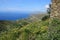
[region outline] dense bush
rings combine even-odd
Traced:
[[[46,32],[47,32],[48,26],[46,24],[48,24],[48,22],[46,20],[45,23],[39,21],[38,22],[34,22],[24,26],[24,27],[19,28],[18,26],[17,28],[14,28],[6,32],[1,33],[1,35],[0,35],[0,40],[39,40],[45,38],[41,36],[46,35],[47,38],[47,33]],[[39,35],[40,35],[40,36]],[[42,37],[42,38],[41,37]],[[46,39],[46,38],[45,39]]]
[[[56,19],[55,17],[55,19],[48,21],[50,20],[41,21],[37,21],[26,25],[20,28],[18,26],[17,29],[15,24],[15,28],[13,28],[10,30],[6,32],[2,32],[0,35],[0,40],[60,40],[60,19]],[[49,23],[50,22],[52,23]],[[7,26],[7,25],[6,24],[6,26]],[[13,27],[13,26],[12,25],[12,27]]]
[[[51,16],[47,15],[43,17],[42,20],[43,21],[44,21],[50,18],[50,17]]]

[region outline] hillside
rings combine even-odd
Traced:
[[[44,34],[48,31],[46,29],[48,28],[47,25],[46,25],[41,22],[37,21],[38,22],[35,22],[28,24],[27,25],[20,28],[19,27],[15,28],[12,29],[6,32],[2,32],[0,36],[0,40],[32,40],[37,39],[35,40],[39,39],[40,40],[39,34],[40,35],[42,32]],[[46,23],[48,24],[47,21]],[[40,32],[41,32],[41,33],[40,34]]]
[[[29,22],[41,21],[42,17],[47,16],[45,15],[49,15],[46,13],[39,13],[35,14],[30,14],[30,15],[27,19],[23,19]]]
[[[35,18],[38,18],[37,20],[36,19],[34,19],[32,17],[29,17],[32,18],[32,20],[28,19],[17,20],[18,21],[12,22],[12,21],[0,21],[0,40],[51,40],[52,39],[52,40],[60,40],[60,20],[59,19],[54,19],[54,20],[47,19],[43,21],[43,20],[41,20],[40,18],[38,18],[39,16],[34,15]],[[50,25],[49,22],[51,22]],[[31,22],[33,20],[33,22]],[[39,20],[38,20],[39,19]],[[3,29],[4,28],[4,29]],[[6,29],[5,29],[6,28]]]

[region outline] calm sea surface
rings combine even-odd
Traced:
[[[24,13],[12,12],[0,12],[0,20],[15,20],[25,18],[29,17],[29,13]]]

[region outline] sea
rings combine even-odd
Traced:
[[[23,12],[0,12],[0,20],[18,20],[27,18],[31,15],[30,14],[26,12],[27,13]]]

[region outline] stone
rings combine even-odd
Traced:
[[[51,8],[51,17],[54,17],[52,18],[56,17],[60,17],[60,0],[50,0],[52,1]]]

